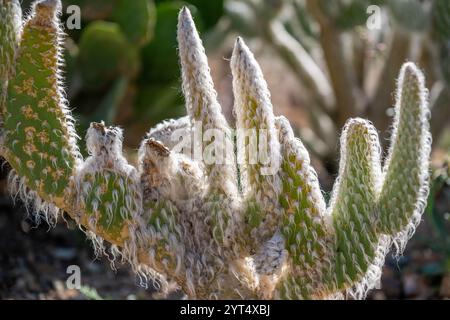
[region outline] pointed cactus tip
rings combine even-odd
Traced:
[[[178,20],[178,29],[185,29],[183,28],[195,29],[193,18],[190,11],[187,7],[188,6],[183,6],[179,13]]]
[[[238,36],[235,41],[234,48],[232,54],[232,59],[231,63],[233,64],[233,59],[238,59],[238,58],[245,50],[249,51],[249,50],[244,41],[242,37]]]
[[[206,60],[206,56],[202,45],[201,40],[189,9],[185,6],[180,10],[178,18],[177,33],[177,38],[179,46],[181,63],[182,68],[186,62],[184,60],[188,59],[187,55],[191,54],[198,51],[203,51],[203,55],[202,59]]]
[[[155,153],[159,156],[164,157],[168,157],[170,154],[170,150],[161,142],[153,138],[150,138],[146,140],[146,144],[147,148],[146,151],[148,152]]]
[[[89,154],[94,156],[99,155],[103,153],[117,154],[121,154],[122,147],[123,133],[122,129],[118,127],[106,127],[104,122],[96,123],[98,122],[92,122],[87,132],[86,137],[86,146]]]
[[[263,83],[265,87],[267,86],[261,69],[252,52],[241,37],[237,37],[234,48],[232,53],[231,62],[231,68],[235,71],[239,73],[243,73],[242,76],[244,76],[250,80]]]
[[[406,80],[407,84],[405,85],[409,85],[413,84],[420,91],[424,91],[425,89],[425,78],[423,73],[420,69],[415,63],[411,62],[407,62],[402,65],[399,75],[398,83],[404,83]]]
[[[232,64],[233,62],[233,58],[236,59],[242,54],[243,54],[245,50],[249,51],[249,50],[244,41],[239,35],[236,39],[232,55]],[[246,53],[248,53],[247,51]]]
[[[187,6],[183,6],[180,11],[180,17],[188,18],[192,16],[191,15],[190,11]]]
[[[39,6],[42,8],[47,8],[51,10],[60,10],[62,5],[60,0],[39,0],[35,2],[35,5]]]
[[[247,96],[249,93],[252,98],[257,100],[265,106],[267,110],[273,108],[270,99],[270,93],[262,71],[260,66],[253,54],[240,36],[236,40],[231,59],[230,65],[232,70],[235,94],[235,97],[239,97],[243,94]]]
[[[56,16],[61,13],[62,5],[60,0],[38,0],[33,3],[33,20],[36,24],[44,26],[50,26],[54,23]]]
[[[244,53],[252,57],[254,56],[252,52],[242,36],[237,36],[235,42],[234,50],[235,50],[239,51],[236,53]]]
[[[425,88],[425,77],[424,73],[419,66],[411,62],[404,64],[405,71],[414,76],[419,81],[421,85]]]
[[[419,73],[420,71],[418,67],[414,62],[408,61],[409,62],[405,62],[402,66],[402,70],[404,71],[408,71],[414,73]]]
[[[98,131],[103,133],[104,134],[106,129],[105,126],[104,122],[102,121],[100,122],[95,122],[91,123],[90,127]]]
[[[371,127],[370,122],[367,120],[362,118],[356,117],[358,118],[352,118],[348,119],[344,127],[344,130],[348,132],[348,133],[359,132],[368,128]]]

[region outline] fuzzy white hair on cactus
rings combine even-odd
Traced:
[[[328,207],[322,194],[317,176],[303,143],[296,138],[288,120],[274,115],[269,89],[260,66],[242,38],[236,40],[231,60],[236,130],[264,132],[257,140],[268,162],[250,161],[227,151],[248,148],[250,143],[244,137],[242,147],[234,141],[233,133],[221,110],[202,43],[189,10],[185,7],[179,12],[177,36],[187,116],[162,122],[150,130],[138,149],[138,168],[129,164],[122,151],[123,131],[117,127],[107,127],[103,122],[91,123],[86,139],[89,156],[83,160],[78,150],[73,120],[62,91],[61,55],[58,13],[61,5],[59,0],[36,0],[28,19],[20,23],[21,12],[18,0],[0,0],[0,15],[5,23],[0,26],[1,128],[1,154],[11,166],[10,183],[13,192],[52,225],[61,211],[67,212],[92,241],[97,254],[107,254],[111,261],[121,259],[128,262],[144,284],[151,281],[166,294],[169,281],[175,282],[192,299],[297,299],[364,298],[369,290],[378,285],[385,256],[393,245],[401,251],[419,223],[428,191],[428,174],[431,139],[428,126],[428,103],[423,74],[412,62],[406,63],[399,73],[391,146],[383,168],[377,131],[367,119],[349,119],[343,128],[339,172]],[[194,135],[197,125],[205,132],[216,129],[222,138],[213,151],[218,154],[229,154],[230,161],[216,163],[177,152],[177,137]],[[206,149],[210,141],[202,138],[199,143]]]

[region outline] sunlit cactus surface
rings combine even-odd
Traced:
[[[78,149],[74,123],[63,89],[62,62],[62,33],[58,16],[61,5],[59,0],[36,1],[29,16],[23,21],[18,0],[0,0],[1,154],[12,167],[9,182],[14,196],[18,195],[38,217],[53,225],[65,211],[92,240],[97,253],[128,261],[144,283],[152,280],[164,293],[170,280],[177,283],[190,299],[303,299],[364,298],[369,290],[379,283],[385,256],[393,245],[400,254],[420,221],[428,190],[428,167],[431,139],[428,126],[427,94],[422,73],[413,63],[405,63],[400,71],[396,93],[396,106],[389,152],[382,167],[378,131],[366,120],[358,118],[347,120],[341,135],[339,172],[328,205],[323,196],[307,150],[295,136],[288,120],[274,115],[269,91],[261,69],[242,38],[236,40],[231,60],[236,128],[230,127],[222,113],[210,74],[206,55],[189,10],[185,7],[180,11],[177,37],[187,117],[163,122],[151,129],[139,147],[137,168],[129,164],[122,153],[123,130],[100,122],[91,124],[85,137],[89,156],[84,159]],[[180,140],[192,138],[180,148]]]

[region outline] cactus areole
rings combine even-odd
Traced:
[[[61,55],[62,34],[58,19],[61,4],[59,0],[36,1],[29,16],[22,22],[18,0],[0,0],[0,67],[2,82],[0,118],[1,122],[1,155],[11,164],[10,187],[38,216],[53,225],[62,211],[67,212],[93,242],[96,252],[128,261],[143,282],[153,280],[163,293],[169,281],[175,281],[191,299],[297,299],[364,298],[369,290],[379,283],[385,256],[393,245],[400,254],[420,221],[428,190],[428,172],[431,138],[429,133],[427,96],[422,73],[412,62],[404,63],[399,74],[391,143],[385,164],[381,166],[379,139],[375,128],[365,119],[349,119],[342,132],[340,167],[330,202],[326,204],[307,151],[285,117],[275,117],[267,85],[257,61],[241,38],[236,40],[231,60],[236,128],[230,128],[222,114],[209,70],[206,54],[188,8],[180,10],[177,34],[187,117],[166,121],[151,129],[140,145],[138,169],[129,164],[122,153],[122,129],[115,127],[107,127],[101,122],[91,124],[86,139],[89,156],[84,160],[78,149],[74,123],[62,90]],[[175,137],[193,136],[194,140],[183,146],[192,153],[181,152]],[[200,129],[204,137],[195,137]]]

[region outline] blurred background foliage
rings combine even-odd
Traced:
[[[78,120],[78,133],[83,138],[90,122],[102,119],[108,124],[116,124],[130,129],[129,142],[136,145],[148,128],[165,119],[184,115],[183,99],[180,90],[179,80],[180,76],[176,38],[177,15],[182,6],[189,6],[193,14],[200,31],[206,33],[214,27],[222,16],[224,6],[222,0],[206,1],[202,0],[182,1],[160,0],[63,0],[63,22],[69,18],[66,8],[71,5],[77,5],[81,10],[81,29],[71,29],[65,26],[65,59],[66,93]],[[26,11],[32,1],[27,0],[22,2],[22,7]],[[134,137],[133,128],[139,128]]]
[[[432,175],[431,190],[424,221],[410,244],[403,260],[387,263],[382,290],[373,292],[372,298],[433,297],[450,297],[450,58],[450,0],[145,0],[63,0],[63,23],[68,17],[65,9],[72,4],[81,7],[81,29],[65,29],[66,93],[78,122],[78,131],[82,143],[88,123],[102,119],[108,124],[115,124],[125,128],[125,151],[133,159],[140,141],[148,129],[162,120],[185,115],[181,86],[176,37],[177,14],[181,6],[189,6],[206,48],[220,101],[228,119],[233,125],[231,79],[228,65],[234,40],[237,35],[243,36],[260,62],[270,87],[276,114],[286,114],[297,134],[308,147],[325,193],[329,192],[336,173],[339,149],[338,139],[341,128],[349,117],[365,117],[372,121],[379,131],[383,147],[386,148],[393,107],[396,77],[402,63],[407,60],[416,61],[425,72],[430,101],[433,138]],[[374,11],[367,10],[372,5],[379,9],[381,28],[369,29],[366,23]],[[24,13],[28,10],[31,0],[23,0]],[[420,293],[412,293],[411,282]],[[425,282],[426,290],[418,289]]]
[[[402,63],[407,60],[415,60],[426,73],[432,111],[432,128],[435,145],[439,143],[449,125],[450,71],[450,2],[444,0],[256,0],[230,0],[225,3],[225,15],[215,32],[225,37],[230,34],[241,34],[258,42],[265,51],[272,51],[273,59],[281,60],[298,80],[302,94],[300,98],[308,119],[308,126],[298,128],[299,134],[314,155],[324,161],[329,172],[335,172],[337,155],[337,134],[349,117],[361,116],[372,120],[383,138],[387,138],[394,103],[393,94],[397,74]],[[369,30],[367,23],[374,13],[374,4],[380,19],[380,25]],[[381,142],[386,146],[386,139]]]

